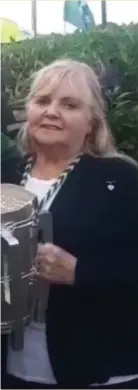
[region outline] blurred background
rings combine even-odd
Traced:
[[[104,97],[106,102],[108,121],[114,135],[118,148],[138,160],[138,0],[93,0],[89,1],[81,0],[0,0],[0,39],[2,43],[1,48],[1,125],[2,133],[1,137],[2,153],[2,158],[7,159],[8,153],[16,153],[16,135],[26,119],[25,102],[33,75],[37,70],[56,59],[62,57],[70,57],[79,60],[84,61],[94,68],[100,81]]]
[[[19,26],[26,36],[31,36],[34,32],[35,29],[38,34],[48,34],[52,32],[59,33],[65,33],[64,17],[64,0],[2,0],[0,2],[0,17],[7,18],[16,22]],[[137,24],[138,20],[138,0],[111,0],[105,1],[95,0],[91,0],[86,2],[91,10],[95,20],[96,25],[102,23],[102,5],[106,5],[106,15],[107,21],[119,24],[128,24],[132,22]],[[75,31],[75,27],[67,22],[66,29],[67,33]]]

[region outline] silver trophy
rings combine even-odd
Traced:
[[[12,338],[12,348],[19,349],[23,347],[23,342],[24,326],[26,326],[33,317],[36,304],[36,299],[40,297],[40,291],[37,289],[41,287],[41,282],[37,280],[36,274],[35,261],[39,234],[41,231],[41,238],[43,242],[52,242],[52,223],[51,214],[48,212],[38,214],[38,205],[36,196],[19,186],[10,184],[2,184],[1,187],[1,334],[11,334]],[[47,297],[49,287],[44,283],[44,288],[47,292]]]

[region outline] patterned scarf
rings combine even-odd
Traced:
[[[57,179],[50,188],[46,195],[43,198],[40,202],[38,208],[38,210],[35,215],[32,224],[35,226],[37,226],[39,219],[39,213],[42,212],[46,205],[46,204],[50,199],[55,197],[63,184],[67,178],[70,172],[72,172],[77,164],[78,164],[81,158],[82,154],[79,154],[71,161],[66,169],[62,172],[61,173]],[[39,285],[38,290],[38,296],[34,301],[33,317],[33,321],[38,322],[44,322],[45,320],[45,311],[46,309],[50,286],[48,287],[47,295],[45,291],[43,291],[43,286],[42,289],[42,291],[40,286]],[[22,179],[20,185],[25,186],[32,168],[34,162],[34,158],[32,157],[28,157],[26,166],[23,174]]]
[[[52,197],[58,193],[58,191],[61,187],[67,178],[70,172],[74,170],[75,167],[79,162],[81,158],[82,154],[79,154],[71,161],[66,169],[62,172],[61,173],[57,179],[50,188],[46,195],[43,198],[39,204],[39,212],[43,210],[46,204]],[[29,175],[32,168],[33,163],[34,159],[33,157],[29,157],[23,174],[22,179],[20,184],[24,187],[26,183]]]

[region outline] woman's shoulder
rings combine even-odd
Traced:
[[[128,156],[120,153],[117,153],[106,157],[102,157],[90,155],[85,155],[84,157],[84,161],[85,171],[87,170],[89,177],[95,175],[100,175],[105,178],[106,181],[110,177],[116,177],[116,179],[120,178],[123,181],[134,181],[138,182],[138,164],[135,160]]]
[[[96,166],[96,165],[102,168],[103,170],[106,166],[109,169],[115,169],[124,170],[128,171],[133,172],[136,174],[138,173],[138,162],[131,157],[127,155],[119,153],[115,153],[108,156],[103,157],[94,155],[87,155],[85,154],[83,158],[84,160],[84,164],[89,165],[89,167]]]

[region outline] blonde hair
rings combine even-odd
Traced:
[[[117,151],[115,146],[115,142],[107,123],[105,111],[105,105],[101,90],[100,84],[97,77],[92,68],[85,63],[72,60],[73,59],[62,59],[53,62],[47,66],[44,67],[37,72],[34,77],[27,100],[28,101],[34,96],[37,89],[43,87],[43,76],[48,86],[55,86],[55,84],[59,84],[61,80],[65,75],[70,74],[79,73],[80,71],[82,77],[88,86],[91,92],[92,98],[93,111],[94,121],[95,125],[92,128],[91,136],[88,141],[88,145],[87,149],[88,153],[103,157],[107,157],[122,156]],[[21,153],[29,153],[29,144],[27,134],[27,122],[22,128],[19,133],[17,137],[17,143]]]

